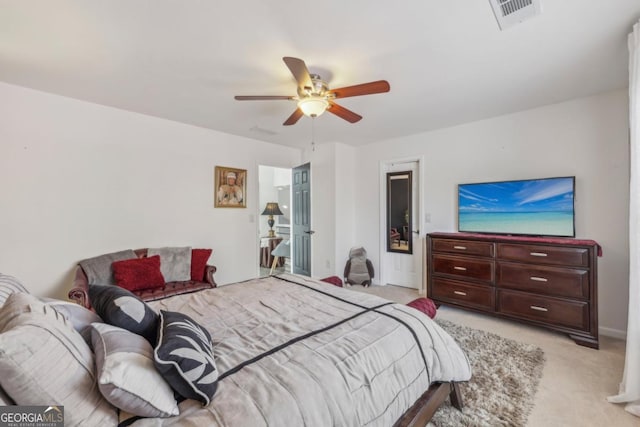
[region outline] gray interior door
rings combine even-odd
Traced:
[[[292,270],[294,274],[299,274],[307,276],[311,276],[311,236],[313,232],[310,228],[310,217],[311,213],[310,204],[310,195],[311,191],[310,182],[310,162],[292,169],[293,218],[292,225]]]

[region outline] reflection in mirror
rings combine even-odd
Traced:
[[[404,172],[393,172],[387,173],[387,251],[412,254],[413,250],[412,245],[412,208],[411,204],[412,196],[412,171],[406,171]]]

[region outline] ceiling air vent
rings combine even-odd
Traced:
[[[541,9],[540,0],[489,0],[501,31],[505,29],[541,14]]]

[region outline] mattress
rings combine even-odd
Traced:
[[[155,426],[391,426],[433,382],[466,381],[471,378],[471,370],[465,354],[451,337],[427,316],[415,309],[368,294],[341,288],[309,278],[293,275],[280,275],[238,283],[149,303],[156,310],[180,311],[189,315],[211,333],[216,365],[220,373],[217,390],[210,404],[205,406],[195,400],[184,400],[179,404],[180,415],[169,418],[145,418],[125,423],[136,427]]]

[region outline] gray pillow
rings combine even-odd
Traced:
[[[94,357],[88,345],[67,321],[64,317],[32,295],[23,293],[15,293],[10,295],[6,302],[0,309],[0,385],[17,405],[32,405],[53,404],[65,406],[65,425],[80,426],[117,425],[117,416],[115,408],[106,401],[99,392],[94,374]]]
[[[137,258],[137,256],[132,249],[122,251],[98,256],[80,261],[79,264],[82,268],[87,276],[88,282],[89,284],[110,285],[114,285],[116,284],[111,266],[114,261],[118,261]]]
[[[9,295],[16,292],[29,293],[26,289],[15,277],[7,275],[0,273],[0,306],[2,306],[7,299]]]
[[[91,338],[96,360],[96,373],[99,389],[103,396],[113,405],[132,414],[144,417],[166,417],[178,415],[179,411],[172,389],[154,367],[153,347],[142,337],[120,328],[103,323],[94,323],[91,327]]]
[[[149,248],[147,252],[148,257],[156,255],[160,255],[161,263],[160,270],[166,282],[185,281],[191,280],[191,263],[192,247],[165,247],[163,248]]]

